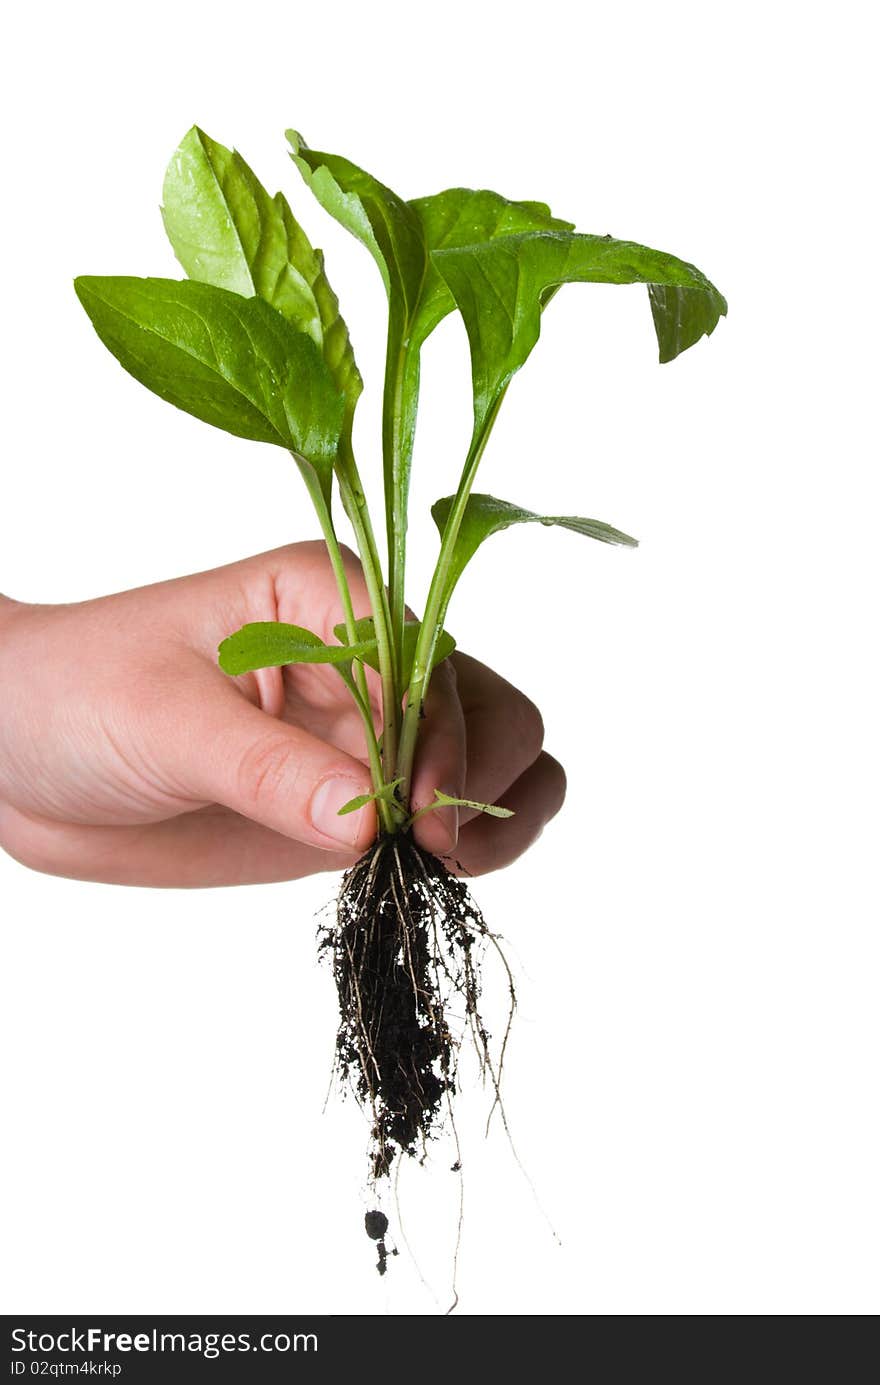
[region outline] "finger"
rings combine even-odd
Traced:
[[[256,621],[281,621],[305,626],[325,640],[333,640],[333,627],[344,619],[336,578],[323,540],[290,544],[220,567],[164,582],[152,588],[156,608],[166,613],[187,644],[215,663],[218,643],[245,623]],[[370,614],[369,596],[359,560],[353,552],[341,544],[341,551],[356,618]]]
[[[328,641],[334,641],[334,627],[344,622],[344,614],[336,577],[324,540],[317,540],[287,546],[264,556],[272,576],[277,612],[276,619],[286,622],[303,624]],[[359,619],[373,614],[369,594],[361,563],[357,555],[345,545],[339,545],[355,618]]]
[[[464,717],[457,690],[455,671],[447,658],[434,670],[424,708],[412,783],[411,808],[416,811],[432,803],[438,788],[451,797],[463,797],[466,771],[466,738]],[[441,855],[455,848],[458,837],[459,809],[450,807],[428,812],[415,823],[413,831],[418,843],[428,851]]]
[[[323,871],[343,870],[356,862],[357,854],[311,848],[225,809],[211,807],[145,826],[101,827],[55,822],[0,805],[0,840],[11,856],[31,869],[68,878],[114,884],[161,888],[194,888],[282,882]]]
[[[338,811],[350,798],[371,792],[369,772],[359,760],[297,726],[274,719],[242,697],[233,686],[214,673],[179,691],[164,723],[161,747],[155,748],[175,791],[183,798],[203,803],[218,803],[270,829],[305,844],[327,850],[365,850],[377,831],[374,805],[340,817]]]
[[[467,655],[457,653],[453,656],[456,672],[458,694],[465,717],[467,749],[467,776],[464,796],[479,802],[493,804],[536,761],[542,750],[544,730],[541,714],[533,702],[515,687],[489,668]],[[461,809],[461,824],[474,818],[474,810]]]
[[[499,805],[511,809],[516,816],[508,819],[495,819],[482,813],[462,827],[454,857],[445,863],[457,874],[480,876],[508,865],[531,846],[561,807],[565,796],[566,781],[562,766],[544,751],[538,758],[501,797]]]

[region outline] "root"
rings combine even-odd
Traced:
[[[373,1182],[387,1175],[399,1153],[424,1159],[456,1089],[458,1056],[464,1030],[472,1034],[484,1076],[488,1074],[503,1119],[499,1085],[515,997],[510,971],[501,953],[509,984],[510,1013],[497,1063],[490,1055],[490,1036],[480,1013],[480,968],[487,945],[501,951],[462,879],[452,876],[440,860],[420,849],[408,836],[382,837],[343,878],[335,924],[321,929],[320,944],[331,955],[341,1014],[336,1050],[337,1069],[371,1117],[370,1175]]]

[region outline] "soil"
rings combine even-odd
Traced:
[[[353,1089],[371,1118],[370,1181],[385,1178],[400,1154],[423,1158],[450,1107],[456,1087],[457,1057],[464,1033],[470,1031],[485,1072],[489,1072],[497,1101],[504,1042],[496,1071],[489,1053],[489,1035],[480,1016],[480,966],[487,943],[498,947],[464,881],[452,875],[442,861],[419,848],[409,836],[382,837],[345,875],[338,900],[336,923],[321,930],[321,947],[330,953],[340,1002],[337,1061],[340,1074]],[[376,1211],[365,1218],[367,1234],[378,1242],[380,1273],[385,1271],[384,1238],[388,1219]],[[511,1013],[515,1001],[511,982]]]
[[[388,1217],[379,1210],[366,1212],[364,1219],[365,1229],[369,1238],[377,1242],[377,1270],[380,1275],[386,1274],[389,1252],[384,1241],[388,1230]],[[396,1256],[399,1252],[393,1247],[389,1254]]]

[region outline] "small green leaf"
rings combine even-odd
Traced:
[[[224,288],[246,297],[261,296],[297,328],[307,333],[321,350],[337,389],[345,396],[347,411],[351,413],[362,389],[346,326],[338,311],[338,301],[325,277],[322,252],[314,250],[282,194],[271,197],[243,158],[193,126],[174,153],[165,176],[162,213],[165,227],[176,255],[190,279]]]
[[[189,281],[87,276],[76,279],[75,290],[102,341],[131,375],[174,406],[237,436],[276,444],[292,450],[320,469],[332,465],[340,435],[343,404],[316,345],[259,297],[246,298],[220,288]]]
[[[338,815],[345,815],[362,808],[371,802],[381,799],[385,801],[393,801],[394,792],[402,781],[399,777],[390,783],[383,785],[381,789],[369,793],[356,796],[344,804],[338,811]]]
[[[434,789],[435,797],[434,802],[420,809],[412,815],[406,824],[407,828],[424,815],[437,809],[449,806],[465,807],[501,819],[509,818],[515,815],[513,810],[472,800],[449,796],[440,790]]]
[[[312,632],[296,625],[274,622],[255,622],[247,624],[221,642],[218,653],[220,667],[226,673],[234,676],[264,668],[297,663],[344,664],[375,650],[375,642],[350,645],[328,645]]]
[[[571,516],[542,516],[486,494],[472,493],[468,498],[452,554],[447,592],[451,593],[465,567],[479,547],[489,536],[516,524],[531,523],[562,527],[609,544],[637,547],[638,541],[626,534],[600,521]],[[431,513],[442,537],[455,497],[449,496],[437,501],[432,507]]]
[[[474,395],[475,435],[484,427],[509,380],[524,363],[538,339],[542,306],[552,288],[570,282],[641,283],[648,285],[661,362],[669,361],[714,329],[727,307],[725,300],[699,270],[676,257],[630,242],[564,231],[540,231],[512,235],[476,245],[437,250],[432,262],[445,280],[464,319],[470,343]]]
[[[404,626],[403,653],[401,672],[401,686],[406,687],[410,680],[415,651],[421,625],[419,621],[407,621]],[[379,665],[377,646],[373,621],[372,617],[365,617],[355,622],[355,632],[357,639],[369,643],[370,652],[363,656],[363,661],[378,671]],[[432,669],[455,651],[456,643],[452,636],[442,629],[438,637],[432,664]],[[346,626],[338,624],[334,629],[334,634],[341,640],[347,638]]]
[[[439,789],[435,789],[435,807],[451,806],[460,806],[467,807],[498,818],[509,818],[515,815],[514,811],[495,805],[490,805],[472,800],[448,796]]]

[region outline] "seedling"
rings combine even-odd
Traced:
[[[714,329],[727,304],[701,272],[680,259],[636,243],[577,232],[540,202],[509,200],[493,192],[456,188],[409,202],[341,156],[313,151],[296,132],[288,132],[293,163],[320,204],[371,251],[388,293],[388,329],[382,421],[386,571],[355,456],[352,425],[363,383],[321,252],[312,247],[282,194],[271,197],[240,156],[193,127],[171,159],[164,185],[163,215],[166,232],[188,279],[81,277],[75,288],[100,337],[129,373],[174,405],[237,436],[288,449],[313,503],[338,587],[341,619],[334,644],[296,625],[249,623],[220,644],[219,663],[230,676],[299,662],[332,664],[360,712],[373,790],[340,810],[353,813],[375,801],[379,832],[374,845],[343,878],[335,925],[322,935],[331,956],[342,1009],[336,1058],[371,1116],[371,1178],[381,1179],[399,1153],[421,1154],[455,1088],[459,1044],[450,1013],[461,1011],[497,1093],[503,1054],[492,1055],[479,1009],[481,952],[496,943],[463,881],[416,844],[410,829],[421,814],[456,802],[503,817],[509,810],[452,798],[438,789],[433,803],[414,810],[409,797],[423,707],[435,667],[455,649],[444,627],[451,598],[471,558],[487,537],[516,524],[562,527],[608,544],[635,546],[634,538],[598,520],[538,514],[473,490],[479,464],[510,383],[537,343],[544,311],[562,285],[577,282],[646,285],[661,361],[670,361]],[[420,622],[407,619],[406,586],[409,481],[418,404],[421,348],[432,331],[453,309],[460,312],[470,342],[474,429],[455,492],[431,508],[440,537],[439,552]],[[356,619],[338,538],[334,502],[337,497],[354,533],[371,602],[370,618]],[[366,669],[379,673],[383,729],[377,733]]]

